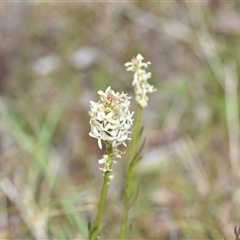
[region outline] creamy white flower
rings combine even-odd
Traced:
[[[103,158],[98,160],[99,164],[105,164],[106,163],[108,159],[108,155],[103,155]]]
[[[112,156],[120,159],[122,152],[118,149],[117,149],[120,144],[126,146],[126,140],[130,140],[129,135],[131,127],[133,123],[133,114],[135,113],[129,111],[130,103],[130,97],[127,96],[127,94],[115,92],[109,86],[104,93],[102,90],[98,91],[99,97],[99,101],[97,102],[90,101],[90,110],[89,114],[90,116],[90,120],[91,132],[88,134],[92,137],[98,139],[98,145],[101,150],[102,148],[102,141],[107,147],[112,147],[113,151]],[[108,160],[108,156],[104,155],[102,159],[99,160],[99,164],[104,164],[104,168],[99,168],[104,172],[111,170],[109,166]]]
[[[140,54],[139,54],[130,61],[132,62],[128,62],[124,64],[127,68],[127,69],[125,70],[130,71],[136,72],[143,67],[146,68],[152,63],[148,61],[149,62],[143,63],[142,60],[144,59],[142,55]]]
[[[147,105],[148,100],[147,93],[151,93],[156,91],[156,90],[153,86],[148,83],[148,79],[152,78],[151,77],[151,73],[150,72],[146,72],[143,68],[148,68],[148,66],[152,63],[148,62],[144,63],[143,60],[144,59],[141,54],[138,54],[137,56],[133,58],[130,62],[125,63],[126,69],[127,71],[131,71],[135,73],[134,74],[132,85],[134,86],[135,95],[137,96],[135,98],[139,105],[143,108],[147,106]]]
[[[111,174],[109,177],[110,181],[111,180],[114,178],[114,174]]]
[[[91,136],[98,139],[98,144],[100,149],[102,149],[102,145],[101,141],[103,141],[108,145],[114,148],[122,144],[126,145],[125,141],[129,139],[130,128],[133,122],[133,111],[131,114],[129,108],[130,104],[129,97],[127,97],[127,94],[115,92],[109,86],[105,92],[101,91],[98,91],[99,97],[99,101],[96,103],[90,100],[90,104],[91,109],[89,113],[90,117],[90,121],[91,131],[89,134]]]

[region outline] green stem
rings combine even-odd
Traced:
[[[110,178],[109,178],[111,173],[110,171],[106,171],[104,175],[104,180],[102,188],[101,195],[98,207],[97,215],[92,227],[90,235],[90,240],[95,240],[97,239],[100,225],[103,212],[105,203],[108,190],[108,186],[109,184]],[[113,165],[112,156],[112,147],[111,147],[109,148],[108,149],[108,159],[109,167],[111,170],[112,163]]]
[[[132,142],[130,152],[130,160],[132,160],[136,152],[136,148],[138,137],[138,136],[140,125],[142,113],[142,107],[140,107],[139,104],[137,110],[136,123],[133,131],[133,135]]]
[[[128,213],[130,208],[131,200],[132,186],[134,171],[134,166],[132,163],[133,158],[136,153],[138,140],[138,136],[139,132],[141,119],[142,113],[142,108],[138,105],[136,120],[135,126],[134,127],[132,141],[130,149],[130,153],[129,158],[130,158],[130,162],[128,165],[126,181],[126,185],[124,197],[124,209],[121,224],[120,239],[127,239],[128,216]]]

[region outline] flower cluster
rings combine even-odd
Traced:
[[[147,106],[148,99],[147,94],[156,91],[156,90],[153,86],[148,83],[148,79],[152,78],[151,77],[151,72],[146,72],[143,68],[147,69],[146,68],[152,63],[148,62],[144,63],[143,60],[144,59],[141,54],[138,54],[137,56],[133,58],[130,62],[125,63],[126,70],[134,72],[134,78],[132,84],[134,87],[135,94],[136,96],[136,100],[141,107],[143,108]]]
[[[130,97],[127,96],[127,94],[115,92],[109,86],[104,93],[102,90],[98,91],[99,97],[99,101],[97,102],[90,101],[90,111],[89,113],[90,117],[90,121],[91,131],[89,134],[90,136],[98,139],[98,145],[101,150],[102,148],[102,141],[105,143],[107,148],[111,147],[113,150],[112,156],[113,155],[118,158],[121,157],[122,152],[116,148],[122,144],[126,146],[125,141],[130,139],[128,136],[130,132],[130,129],[133,123],[133,112],[131,113],[129,109],[130,103]],[[100,164],[104,164],[104,167],[100,169],[104,172],[111,171],[107,155],[104,155],[102,159],[98,160]]]

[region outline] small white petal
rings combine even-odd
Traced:
[[[110,174],[109,177],[110,181],[111,180],[114,178],[114,174]]]
[[[101,140],[102,139],[98,138],[98,145],[100,149],[102,149],[102,145]]]
[[[106,162],[106,160],[104,159],[99,159],[98,162],[100,164],[102,164]]]

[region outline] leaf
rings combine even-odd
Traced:
[[[137,186],[135,191],[133,192],[131,202],[129,206],[129,210],[131,208],[136,201],[140,191],[140,185],[141,184],[137,183]]]
[[[137,138],[137,144],[141,138],[143,134],[144,127],[142,126],[138,133]]]
[[[89,239],[90,239],[92,227],[92,222],[88,222],[88,231]]]
[[[133,166],[133,167],[137,165],[142,158],[140,155],[144,147],[146,140],[145,138],[144,140],[140,147],[136,153],[131,161],[131,166]]]

